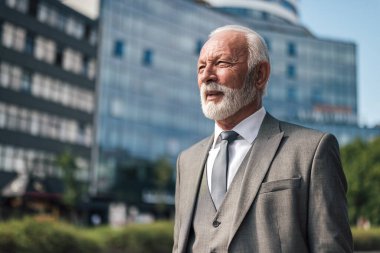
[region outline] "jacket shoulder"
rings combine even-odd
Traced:
[[[213,137],[213,135],[211,135],[199,141],[186,149],[181,152],[181,156],[184,156],[189,155],[198,150],[206,145],[208,145]]]
[[[309,136],[312,138],[320,138],[324,135],[325,135],[329,133],[324,132],[314,129],[295,124],[283,121],[280,121],[280,127],[283,132],[284,130],[285,135],[293,136],[291,135],[300,136]]]
[[[297,143],[301,143],[305,146],[309,146],[310,145],[315,146],[315,145],[319,146],[322,142],[333,143],[333,145],[335,145],[339,146],[338,142],[336,138],[333,134],[327,132],[323,132],[318,130],[309,128],[288,122],[280,121],[280,127],[284,134],[286,136],[291,140],[296,142]]]

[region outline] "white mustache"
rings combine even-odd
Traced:
[[[204,83],[202,83],[201,88],[202,92],[212,91],[216,91],[225,93],[230,91],[234,89],[229,88],[217,83],[218,82],[211,82],[206,84]]]

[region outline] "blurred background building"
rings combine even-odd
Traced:
[[[199,52],[210,31],[222,25],[238,24],[250,27],[259,32],[267,42],[272,65],[272,72],[264,105],[269,112],[278,118],[335,134],[342,146],[357,137],[367,140],[380,135],[380,128],[363,128],[358,126],[357,77],[357,50],[355,42],[317,37],[299,21],[298,0],[172,0],[145,1],[141,0],[101,0],[98,20],[92,20],[56,0],[5,0],[0,3],[0,172],[7,176],[1,176],[3,194],[11,192],[11,184],[18,176],[35,175],[41,178],[60,176],[55,160],[65,149],[70,149],[80,165],[77,178],[85,182],[91,181],[91,194],[100,197],[113,198],[142,207],[163,203],[173,207],[174,163],[179,152],[212,132],[214,123],[204,117],[201,110],[196,78],[196,65]],[[169,168],[169,183],[165,174],[158,174],[153,168]],[[156,183],[155,178],[164,178]]]
[[[239,24],[251,27],[260,33],[268,44],[272,66],[272,71],[267,95],[264,104],[268,111],[278,118],[321,130],[334,133],[342,145],[357,137],[369,139],[379,134],[380,129],[368,129],[358,127],[356,46],[355,42],[318,38],[299,21],[298,4],[296,0],[261,1],[247,0],[232,1],[222,0],[196,1],[170,1],[160,0],[154,1],[113,0],[101,2],[99,24],[100,29],[99,72],[99,111],[97,119],[97,151],[94,181],[98,193],[106,192],[115,180],[115,174],[126,156],[137,157],[152,160],[165,156],[174,163],[176,157],[179,152],[212,132],[213,123],[202,116],[199,104],[199,95],[196,83],[196,65],[198,54],[210,31],[217,27],[228,24]]]
[[[299,19],[298,0],[277,0],[273,1],[257,0],[240,0],[236,1],[220,0],[207,0],[212,8],[220,12],[238,19],[259,32],[265,39],[269,48],[272,67],[272,71],[267,96],[264,103],[267,109],[278,118],[320,130],[330,132],[337,136],[342,146],[356,138],[370,139],[380,134],[379,129],[362,128],[358,126],[357,61],[356,43],[334,39],[326,39],[317,37],[302,24]]]
[[[80,169],[76,173],[76,178],[84,183],[88,183],[93,139],[93,118],[95,111],[95,91],[97,23],[57,1],[39,0],[0,0],[0,172],[2,197],[10,199],[12,205],[12,199],[20,197],[47,204],[57,201],[64,188],[59,178],[62,174],[56,159],[66,150],[71,151]],[[28,203],[23,203],[25,209],[29,208]],[[30,210],[37,205],[32,204]]]

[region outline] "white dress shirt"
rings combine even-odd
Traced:
[[[227,189],[228,189],[242,162],[247,153],[251,147],[258,134],[261,125],[266,113],[264,106],[257,111],[253,114],[242,121],[231,130],[236,132],[240,135],[234,142],[229,145],[229,161],[228,168],[227,185]],[[221,140],[220,133],[224,131],[215,123],[214,137],[214,141],[212,147],[209,152],[207,160],[207,174],[208,186],[211,193],[211,178],[214,162],[218,153],[220,149],[220,142]]]

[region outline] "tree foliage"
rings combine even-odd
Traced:
[[[343,165],[348,182],[349,187],[347,196],[348,198],[350,222],[354,223],[361,217],[368,219],[372,225],[380,225],[380,137],[368,142],[366,142],[358,139],[342,148],[341,151]]]
[[[167,190],[173,174],[173,166],[171,165],[169,160],[165,157],[162,157],[155,162],[154,171],[154,177],[155,175],[154,182],[156,187],[160,190]]]
[[[119,201],[128,203],[128,205],[137,205],[137,207],[142,200],[142,194],[145,188],[150,187],[151,183],[147,180],[151,177],[150,172],[153,166],[151,162],[146,160],[131,157],[126,155],[126,159],[118,164],[117,163],[114,181],[111,188],[111,191],[114,198]]]
[[[157,213],[159,216],[163,216],[167,208],[167,204],[165,200],[164,201],[164,196],[170,192],[170,185],[172,181],[173,183],[172,177],[174,169],[169,160],[165,157],[162,157],[156,161],[155,164],[153,173],[154,175],[154,184],[155,188],[160,195],[161,197],[156,205],[156,209]]]
[[[167,216],[171,212],[172,206],[168,205],[166,198],[169,195],[174,195],[174,190],[175,186],[174,179],[174,167],[167,156],[163,156],[154,161],[145,160],[125,155],[124,160],[121,161],[116,167],[115,179],[111,188],[112,196],[119,201],[125,202],[130,206],[135,206],[144,211],[153,211],[156,216],[161,217]],[[143,196],[149,193],[154,194],[154,202],[146,202]]]
[[[62,172],[62,178],[64,185],[63,201],[69,208],[73,208],[77,203],[82,193],[81,189],[80,184],[76,178],[76,173],[79,168],[72,153],[69,151],[65,151],[57,157],[57,163],[60,168]]]

